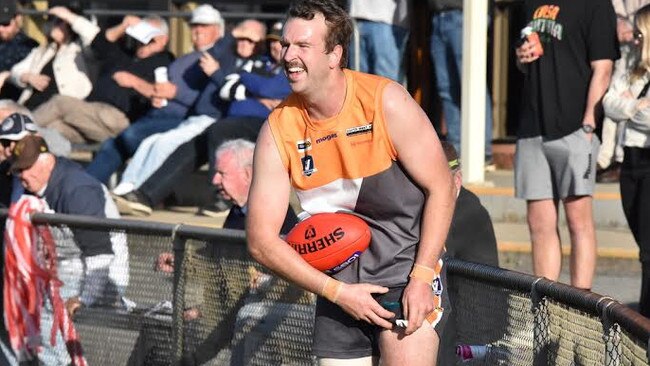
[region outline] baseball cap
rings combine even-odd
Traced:
[[[30,168],[36,161],[41,153],[45,153],[49,151],[46,143],[42,137],[34,135],[28,135],[16,143],[16,145],[12,151],[10,171],[14,173]]]
[[[278,21],[279,22],[274,23],[266,37],[267,41],[268,40],[280,41],[282,37],[283,23]]]
[[[224,21],[219,11],[210,5],[204,4],[199,6],[192,11],[192,15],[190,20],[190,24],[203,24],[207,25],[210,24],[223,25]]]
[[[7,24],[13,19],[16,14],[16,0],[2,0],[0,3],[0,24]]]
[[[166,34],[160,29],[152,25],[146,21],[141,21],[136,24],[126,28],[126,34],[130,36],[139,42],[146,45],[155,37]]]
[[[37,131],[36,125],[30,117],[26,115],[18,113],[13,113],[0,122],[0,139],[17,141],[32,133],[38,132]]]

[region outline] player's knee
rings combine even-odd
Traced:
[[[378,366],[378,357],[369,356],[367,357],[358,358],[350,359],[343,359],[325,358],[321,358],[317,361],[319,366]]]

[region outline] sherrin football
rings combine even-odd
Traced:
[[[354,215],[345,213],[321,213],[313,215],[294,226],[285,239],[312,267],[329,274],[336,273],[355,261],[370,244],[371,236],[370,229],[364,220]]]

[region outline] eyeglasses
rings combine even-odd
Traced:
[[[239,42],[240,41],[245,41],[249,43],[257,43],[257,42],[249,38],[245,37],[243,37],[235,39]]]

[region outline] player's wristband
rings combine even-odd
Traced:
[[[330,277],[328,277],[323,286],[320,294],[325,298],[333,303],[336,303],[341,289],[342,287],[342,283]]]
[[[425,282],[429,284],[433,283],[436,273],[435,269],[423,265],[415,264],[409,276],[411,278],[415,278]]]

